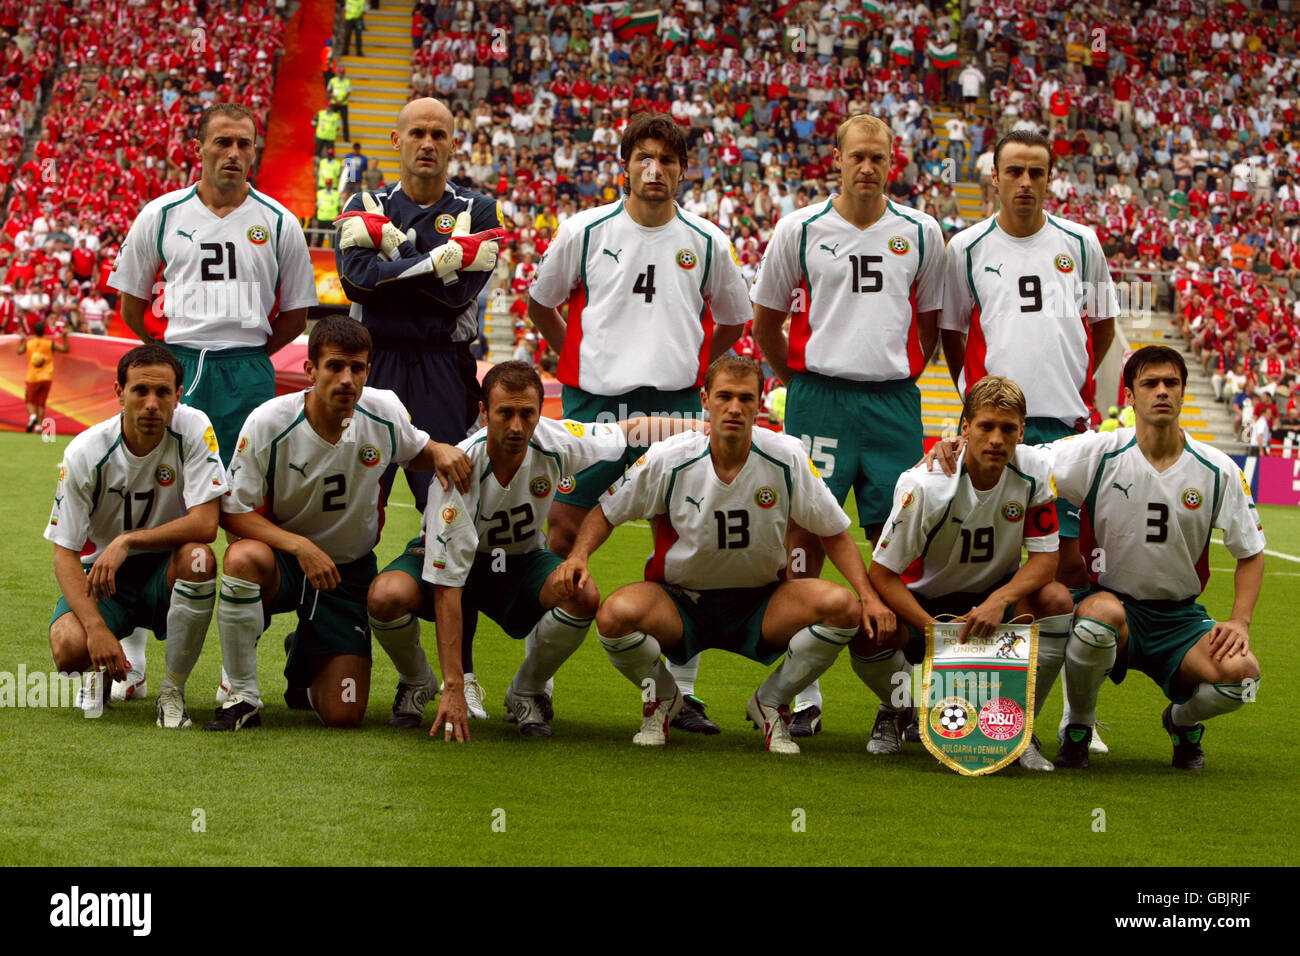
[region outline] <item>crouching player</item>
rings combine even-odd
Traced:
[[[371,662],[365,595],[377,571],[374,552],[382,524],[380,479],[390,462],[415,470],[436,469],[440,480],[467,482],[469,461],[453,446],[431,442],[426,433],[414,427],[404,406],[390,390],[365,388],[372,342],[363,324],[344,317],[320,319],[311,332],[305,369],[313,387],[272,399],[253,410],[242,429],[230,468],[231,493],[222,503],[224,525],[239,538],[226,551],[217,617],[225,666],[232,694],[204,729],[226,731],[259,726],[262,705],[256,670],[256,644],[273,614],[295,611],[299,620],[286,660],[286,700],[291,707],[311,706],[326,726],[359,727],[368,702]]]
[[[419,618],[436,622],[439,657],[444,673],[444,693],[431,735],[442,729],[447,739],[468,740],[460,650],[465,616],[484,612],[512,637],[525,640],[525,659],[505,694],[505,709],[515,717],[522,736],[550,737],[553,708],[546,684],[585,638],[600,598],[591,580],[563,596],[547,579],[563,559],[545,548],[544,525],[563,479],[596,464],[620,460],[631,434],[638,440],[666,437],[696,422],[642,417],[609,425],[542,419],[543,383],[531,364],[511,361],[496,365],[483,379],[485,428],[461,443],[473,466],[469,492],[432,489],[420,536],[374,580],[369,597],[371,627],[398,667],[400,681],[390,725],[419,727],[424,706],[437,684],[419,641]]]
[[[643,725],[632,741],[640,745],[664,745],[669,724],[683,706],[682,696],[660,655],[680,665],[705,648],[724,648],[766,665],[785,657],[747,703],[747,716],[763,731],[766,750],[793,755],[800,751],[788,730],[792,697],[826,671],[863,624],[870,633],[894,628],[894,616],[871,589],[859,550],[847,531],[851,522],[820,478],[797,439],[753,427],[762,390],[762,375],[754,360],[723,355],[709,366],[702,395],[712,432],[681,435],[650,448],[585,518],[568,559],[552,573],[551,584],[562,597],[579,593],[589,584],[588,557],[609,537],[615,525],[637,518],[655,519],[655,550],[646,567],[646,581],[619,588],[602,603],[596,617],[600,639],[615,667],[643,691]],[[791,521],[819,536],[829,557],[858,593],[821,579],[782,580],[786,557],[784,540]]]
[[[1132,667],[1152,677],[1170,701],[1161,721],[1173,744],[1173,767],[1198,771],[1205,765],[1201,744],[1205,719],[1235,711],[1252,698],[1260,676],[1260,665],[1250,648],[1249,626],[1263,581],[1265,540],[1258,514],[1243,475],[1225,454],[1186,435],[1179,423],[1188,373],[1181,353],[1163,346],[1148,346],[1133,352],[1123,371],[1127,402],[1136,412],[1135,427],[1058,441],[1052,445],[1054,473],[1061,495],[1084,503],[1091,532],[1104,560],[1091,591],[1080,602],[1066,657],[1067,685],[1072,722],[1066,727],[1056,766],[1080,770],[1089,767],[1088,751],[1100,688],[1108,674],[1118,684]],[[1236,561],[1233,606],[1228,620],[1216,623],[1197,600],[1209,579],[1208,549],[1214,527],[1223,530],[1224,545]]]
[[[1047,453],[1021,444],[1027,410],[1024,395],[1016,384],[1003,376],[985,376],[968,393],[961,426],[966,443],[953,476],[918,465],[897,480],[893,509],[874,552],[869,577],[878,594],[897,616],[901,625],[874,643],[861,633],[850,647],[852,668],[881,701],[868,749],[873,754],[900,753],[902,729],[913,717],[909,680],[898,680],[925,657],[925,627],[942,613],[966,618],[960,638],[990,636],[1000,624],[1026,612],[1038,620],[1039,635],[1035,718],[1062,664],[1074,606],[1068,588],[1054,581],[1058,560],[1058,525]],[[1021,765],[1034,770],[1052,771],[1035,737],[1020,758]],[[1020,564],[1022,544],[1029,554],[1025,564]]]
[[[115,390],[123,412],[77,435],[66,448],[53,508],[44,536],[55,544],[54,571],[62,593],[50,621],[50,640],[54,663],[61,672],[88,672],[83,683],[83,705],[92,713],[103,707],[110,679],[125,680],[128,663],[119,641],[140,626],[166,639],[166,671],[157,699],[157,726],[180,729],[190,725],[184,698],[185,683],[199,656],[213,611],[216,563],[209,545],[216,538],[221,498],[228,489],[215,435],[207,416],[197,408],[180,405],[182,367],[169,351],[158,344],[131,349],[119,360]]]

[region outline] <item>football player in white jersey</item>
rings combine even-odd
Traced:
[[[943,613],[967,619],[961,635],[988,636],[1002,623],[1020,614],[1030,614],[1039,622],[1038,681],[1035,716],[1062,666],[1074,608],[1069,589],[1055,580],[1058,543],[1055,501],[1048,453],[1019,444],[1024,432],[1025,396],[1016,384],[1003,376],[985,376],[968,392],[961,427],[967,441],[955,474],[949,476],[921,465],[902,474],[897,481],[893,507],[872,558],[869,579],[883,600],[896,613],[900,626],[874,643],[862,635],[849,647],[853,669],[881,701],[881,710],[867,750],[875,755],[900,753],[902,728],[911,722],[910,680],[899,684],[898,677],[924,658],[926,625]],[[1033,770],[1052,771],[1035,738],[1020,759],[1021,765]],[[1021,545],[1029,554],[1022,566]]]
[[[699,388],[710,360],[729,351],[752,316],[746,286],[727,236],[714,224],[682,209],[675,203],[689,155],[682,129],[666,114],[640,113],[629,122],[620,139],[620,156],[630,190],[625,198],[566,219],[540,262],[530,290],[529,316],[559,355],[558,378],[563,384],[563,408],[566,418],[578,421],[617,421],[639,416],[699,414]],[[597,466],[578,476],[552,508],[547,546],[566,556],[582,519],[604,491],[644,449],[635,446],[620,461]],[[677,725],[692,732],[718,733],[693,692],[697,661],[676,670],[688,700]],[[557,310],[567,302],[567,318]]]
[[[310,335],[305,369],[314,387],[272,399],[254,410],[243,427],[230,468],[231,493],[222,501],[223,525],[238,538],[226,550],[217,617],[231,695],[204,729],[237,730],[260,725],[261,700],[256,673],[256,642],[273,614],[296,610],[299,620],[288,652],[286,700],[291,707],[311,706],[326,726],[358,726],[363,719],[369,693],[371,655],[365,594],[376,573],[374,550],[383,520],[379,478],[391,461],[417,470],[435,468],[443,482],[451,478],[468,489],[469,460],[453,446],[435,443],[411,424],[407,410],[391,391],[365,388],[371,344],[369,334],[359,322],[342,316],[319,320]]]
[[[944,293],[944,243],[939,225],[930,215],[889,202],[885,194],[892,153],[892,134],[888,125],[874,116],[856,115],[839,124],[834,158],[842,180],[840,193],[826,201],[801,208],[779,220],[752,288],[755,340],[781,380],[788,385],[786,432],[800,439],[841,506],[853,490],[865,536],[877,541],[897,475],[911,467],[923,453],[920,391],[915,383],[938,342],[938,319]],[[809,737],[821,730],[822,699],[815,682],[797,699],[792,734]],[[818,577],[825,559],[815,535],[794,528],[790,550],[801,549],[807,560],[800,575]],[[791,320],[788,340],[782,328],[788,313]]]
[[[1048,139],[1033,131],[1012,131],[995,146],[993,178],[1000,204],[997,214],[956,234],[948,244],[945,301],[940,325],[943,350],[954,381],[963,394],[986,374],[1002,374],[1023,385],[1028,405],[1025,444],[1045,443],[1086,430],[1091,407],[1095,404],[1094,370],[1112,343],[1119,304],[1099,240],[1091,228],[1042,211],[1054,159]],[[1061,544],[1057,578],[1070,587],[1083,587],[1088,576],[1078,545],[1078,503],[1065,496],[1058,503]],[[1093,748],[1104,753],[1106,748],[1096,739]]]
[[[541,419],[543,387],[535,368],[525,362],[505,362],[489,371],[483,382],[485,427],[458,446],[469,455],[473,469],[468,492],[432,489],[420,536],[373,581],[368,601],[372,629],[399,668],[400,681],[390,725],[419,727],[424,706],[438,685],[419,642],[419,618],[438,621],[437,640],[444,672],[450,662],[460,662],[464,615],[484,612],[516,639],[525,639],[525,658],[506,694],[506,710],[515,716],[521,735],[551,737],[552,706],[547,684],[585,637],[600,598],[591,580],[569,597],[561,598],[547,580],[563,558],[548,550],[542,528],[561,485],[573,474],[595,463],[620,459],[629,441],[666,437],[697,425],[698,419],[636,419],[610,424]],[[453,674],[430,733],[467,741],[466,701]]]
[[[157,725],[181,729],[191,724],[185,705],[184,685],[201,651],[214,606],[216,562],[209,545],[217,535],[221,498],[228,488],[212,426],[204,412],[180,405],[182,369],[172,354],[159,345],[145,345],[129,351],[119,360],[115,390],[123,412],[77,435],[65,450],[54,505],[44,536],[55,544],[54,572],[62,593],[50,621],[50,642],[55,665],[61,672],[83,672],[83,707],[96,716],[109,689],[104,679],[125,680],[129,664],[119,640],[140,627],[166,639],[166,669],[157,699]]]
[[[568,559],[552,573],[551,584],[565,597],[587,585],[589,555],[624,521],[642,518],[655,520],[655,550],[647,565],[645,582],[621,587],[603,601],[597,613],[598,634],[614,666],[643,691],[643,723],[633,743],[651,746],[664,744],[670,722],[683,706],[682,693],[659,655],[681,663],[709,647],[727,649],[766,665],[785,657],[747,703],[747,716],[763,731],[766,750],[795,755],[800,748],[789,735],[789,703],[797,692],[828,669],[862,626],[868,634],[895,629],[895,617],[870,586],[862,558],[848,531],[850,522],[796,439],[754,427],[762,385],[761,369],[750,359],[726,355],[710,364],[702,395],[712,432],[683,434],[655,445],[612,487],[584,521]],[[822,579],[782,580],[787,558],[785,540],[791,521],[819,535],[829,557],[858,593]]]
[[[298,336],[305,327],[307,308],[317,304],[314,274],[302,228],[292,212],[247,184],[247,174],[255,159],[256,127],[252,113],[243,105],[224,103],[207,108],[200,118],[193,147],[203,167],[199,183],[155,198],[141,210],[120,250],[108,283],[122,293],[122,315],[128,326],[146,343],[154,340],[144,321],[150,303],[167,322],[162,341],[180,359],[184,373],[184,403],[202,409],[213,422],[225,465],[229,464],[242,423],[253,409],[275,395],[274,372],[269,356]],[[144,688],[144,632],[138,632],[125,643],[133,672],[129,682],[114,688],[115,695],[137,694]]]
[[[1080,603],[1065,657],[1071,718],[1055,762],[1058,767],[1085,768],[1099,690],[1107,674],[1118,684],[1132,667],[1155,679],[1171,702],[1162,715],[1162,725],[1173,741],[1173,767],[1198,771],[1205,765],[1201,745],[1205,719],[1234,711],[1255,696],[1261,668],[1250,647],[1250,623],[1263,581],[1265,536],[1244,475],[1224,453],[1187,435],[1179,424],[1186,383],[1186,366],[1179,352],[1159,345],[1136,350],[1124,367],[1125,399],[1136,411],[1136,427],[1059,441],[1052,446],[1053,469],[1059,493],[1083,502],[1085,526],[1106,559],[1089,594]],[[1209,579],[1208,550],[1213,528],[1222,529],[1225,546],[1237,562],[1232,610],[1227,620],[1217,623],[1197,600]]]

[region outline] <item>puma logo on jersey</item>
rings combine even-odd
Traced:
[[[296,465],[290,462],[288,466],[291,471],[297,471],[305,476],[306,474],[305,469],[310,463],[304,463],[301,465]]]
[[[437,536],[435,540],[439,543],[443,545],[444,551],[448,545],[448,540],[441,534]]]
[[[64,496],[56,496],[54,499],[56,508],[60,506]]]
[[[125,490],[125,485],[120,487],[107,489],[108,493],[117,494],[125,500],[127,496]]]
[[[177,234],[186,238],[193,243],[193,238],[192,231],[188,232],[178,229]]]
[[[701,510],[701,506],[702,500],[697,500],[689,496],[686,496],[685,499],[687,502],[693,504],[697,509],[698,514]]]
[[[602,249],[603,254],[607,255],[615,259],[616,264],[622,264],[619,261],[619,256],[621,255],[622,249],[620,248],[617,252],[613,252],[607,249]]]
[[[1112,488],[1119,490],[1125,494],[1127,500],[1129,497],[1129,492],[1133,484],[1132,482],[1128,487],[1124,487],[1116,482],[1112,484]]]
[[[837,244],[833,247],[822,244],[820,245],[820,249],[825,250],[831,253],[832,257],[837,257],[837,251],[839,243],[835,243]]]
[[[1002,263],[997,268],[986,266],[984,268],[985,272],[990,272],[996,274],[1001,278],[1001,273]]]
[[[209,456],[205,459],[209,463],[216,464],[220,464],[219,459]]]

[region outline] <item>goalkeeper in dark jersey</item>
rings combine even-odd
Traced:
[[[399,113],[391,141],[400,156],[401,181],[378,191],[355,194],[337,221],[336,262],[344,290],[353,303],[351,316],[364,322],[374,342],[369,385],[394,391],[410,411],[413,424],[439,441],[454,444],[464,438],[478,415],[479,388],[470,345],[478,334],[478,299],[496,264],[501,215],[495,199],[449,186],[446,173],[453,145],[452,115],[442,102],[427,98],[408,102]],[[421,513],[426,505],[429,475],[407,471],[407,479]],[[381,494],[385,503],[396,471],[394,465],[384,477]]]

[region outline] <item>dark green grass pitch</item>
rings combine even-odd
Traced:
[[[769,755],[741,715],[763,673],[756,664],[718,651],[705,655],[698,690],[724,731],[713,739],[673,733],[666,749],[646,751],[630,744],[639,723],[639,693],[609,665],[593,634],[558,676],[554,740],[521,740],[502,719],[502,696],[523,650],[484,619],[475,650],[492,720],[472,723],[473,743],[462,747],[430,739],[425,729],[399,732],[385,726],[396,680],[392,666],[378,648],[367,726],[354,732],[324,730],[309,715],[284,709],[281,641],[293,618],[277,617],[260,648],[265,727],[234,735],[163,731],[154,727],[154,697],[162,670],[162,646],[149,647],[149,700],[114,706],[96,721],[73,709],[0,709],[0,864],[91,864],[111,847],[111,862],[129,864],[785,864],[1253,865],[1294,863],[1300,827],[1289,726],[1299,675],[1292,644],[1300,562],[1270,556],[1268,576],[1251,634],[1265,674],[1258,702],[1208,725],[1206,771],[1191,775],[1170,769],[1170,743],[1160,727],[1163,696],[1141,673],[1102,691],[1100,713],[1112,754],[1094,759],[1091,772],[1039,774],[1013,769],[986,779],[958,778],[915,745],[898,758],[871,758],[864,752],[876,703],[842,660],[823,681],[827,728],[794,759]],[[55,595],[50,545],[42,539],[64,440],[49,445],[30,435],[0,434],[0,671],[50,671],[46,624]],[[593,562],[603,592],[638,578],[650,536],[642,527],[620,529]],[[188,689],[189,710],[197,723],[209,718],[220,669],[216,622]],[[1300,556],[1300,511],[1271,508],[1263,516],[1271,550]],[[389,512],[379,564],[394,556],[418,524],[404,487]],[[1230,609],[1232,562],[1216,544],[1207,605],[1218,616]],[[1051,756],[1061,699],[1058,687],[1044,710],[1046,749]]]

